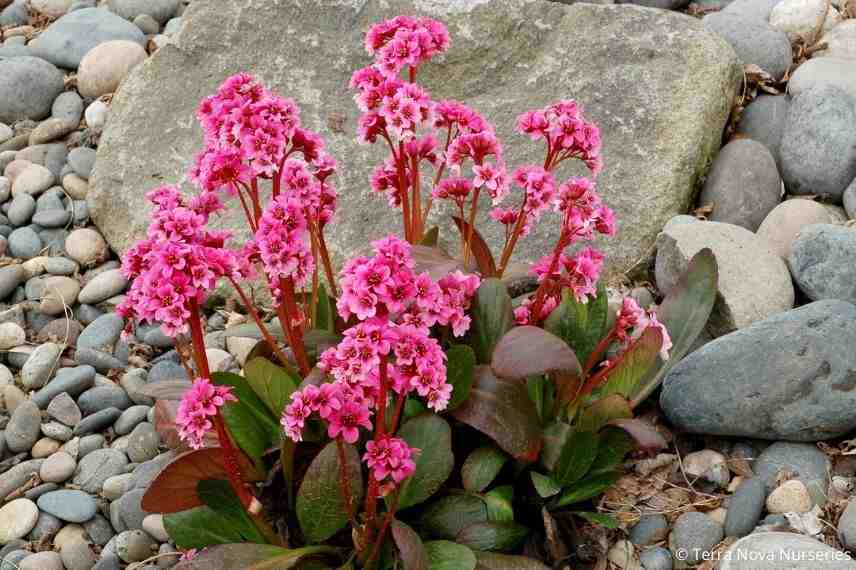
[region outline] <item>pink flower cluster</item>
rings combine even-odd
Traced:
[[[391,484],[399,484],[412,474],[415,470],[414,456],[419,450],[410,447],[403,439],[387,436],[374,441],[369,441],[366,445],[366,452],[363,457],[375,480],[379,482],[389,479]]]
[[[446,50],[449,44],[449,36],[446,27],[440,22],[427,18],[417,18],[401,15],[374,25],[366,35],[365,46],[368,53],[375,56],[376,68],[387,76],[396,77],[404,67],[417,67],[434,56]]]
[[[556,155],[559,162],[567,158],[577,158],[584,161],[596,176],[602,168],[600,131],[594,123],[586,121],[576,100],[561,100],[542,109],[526,111],[517,119],[517,131],[528,136],[533,140],[545,140],[551,152]]]
[[[625,348],[634,340],[640,337],[648,327],[656,327],[660,329],[663,339],[660,351],[661,358],[666,361],[669,357],[669,351],[673,345],[667,329],[658,319],[653,309],[646,311],[639,306],[634,299],[627,297],[623,299],[622,306],[617,314],[617,319],[615,327],[617,339]]]
[[[231,401],[238,401],[232,393],[231,387],[214,385],[206,378],[197,378],[190,389],[185,392],[179,405],[175,420],[180,438],[195,449],[203,448],[203,440],[205,436],[213,427],[213,420],[219,412],[219,408]]]
[[[163,186],[152,191],[146,196],[154,205],[147,238],[134,245],[123,258],[122,273],[132,283],[125,299],[116,310],[127,319],[160,323],[165,334],[175,336],[188,331],[187,319],[191,317],[190,302],[201,303],[219,279],[225,276],[240,279],[251,271],[247,263],[233,251],[223,247],[229,233],[205,229],[210,215],[223,207],[216,195],[208,193],[197,196],[187,202],[175,186]]]

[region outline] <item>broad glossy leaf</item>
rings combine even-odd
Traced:
[[[434,538],[444,538],[453,539],[464,528],[472,524],[480,522],[486,522],[488,518],[486,504],[482,498],[473,494],[453,494],[434,501],[426,507],[420,519],[420,527],[427,536]]]
[[[313,328],[328,331],[332,333],[334,332],[336,316],[335,309],[335,304],[328,295],[326,287],[323,283],[319,283],[318,292],[318,300],[315,309],[315,313],[313,321]]]
[[[473,301],[471,333],[474,349],[479,363],[485,364],[490,362],[495,348],[499,340],[514,326],[514,318],[511,298],[504,283],[497,278],[489,278],[482,281]]]
[[[522,556],[507,555],[491,552],[476,552],[477,563],[475,570],[551,570],[549,567],[534,559]]]
[[[243,377],[229,373],[218,372],[212,374],[212,380],[214,384],[232,386],[234,395],[238,398],[238,402],[230,402],[220,409],[230,433],[240,447],[254,460],[259,460],[267,450],[278,445],[280,438],[280,428],[278,420],[261,400]]]
[[[450,411],[456,408],[468,398],[472,387],[473,380],[476,361],[474,352],[469,346],[463,345],[453,345],[446,352],[447,360],[446,364],[447,372],[447,382],[452,385],[453,389],[447,408]]]
[[[207,548],[197,553],[192,559],[181,562],[174,566],[175,570],[205,570],[239,568],[249,570],[284,570],[293,567],[302,560],[317,556],[334,556],[339,553],[336,549],[324,546],[313,546],[294,549],[288,549],[270,545],[246,543],[222,544]]]
[[[608,312],[608,301],[605,288],[601,282],[598,286],[597,296],[586,303],[579,303],[567,289],[562,290],[562,302],[553,310],[544,323],[544,328],[565,341],[574,350],[579,361],[585,363],[600,340],[607,334],[606,327]]]
[[[608,427],[599,433],[598,455],[591,467],[589,474],[593,475],[611,471],[618,467],[624,460],[625,456],[634,448],[634,443],[630,436],[624,431],[615,427]]]
[[[475,570],[476,566],[476,557],[472,550],[465,546],[450,541],[442,540],[424,543],[429,562],[429,566],[430,570]]]
[[[662,332],[657,327],[648,327],[641,336],[637,339],[619,356],[619,360],[607,375],[607,379],[601,392],[604,397],[613,394],[619,394],[627,398],[637,390],[640,383],[656,364],[659,357],[659,352],[663,341]]]
[[[572,375],[580,375],[581,368],[576,356],[569,346],[560,338],[540,328],[532,326],[519,326],[511,329],[499,340],[494,351],[491,366],[496,375],[503,378],[519,379],[543,374],[549,371],[560,371]]]
[[[434,247],[437,246],[439,238],[439,226],[432,226],[429,230],[425,232],[419,245],[430,247]]]
[[[618,527],[618,521],[614,518],[606,514],[600,513],[580,511],[575,511],[574,514],[590,522],[604,527],[610,529],[614,529]]]
[[[617,419],[609,422],[609,425],[623,429],[635,440],[638,447],[644,450],[650,451],[665,448],[668,444],[663,437],[656,429],[653,425],[640,419]]]
[[[668,292],[663,302],[657,309],[658,320],[666,326],[673,343],[668,361],[650,369],[631,396],[631,406],[635,407],[652,393],[672,367],[678,363],[688,352],[708,321],[714,304],[718,287],[718,270],[716,260],[711,250],[706,248],[698,252],[691,260],[686,270],[672,290]]]
[[[556,495],[563,489],[553,478],[531,470],[530,475],[531,479],[538,495],[543,498],[548,498]]]
[[[436,492],[448,478],[454,466],[454,458],[451,446],[451,429],[445,420],[434,414],[426,413],[410,420],[403,424],[397,435],[405,440],[409,446],[420,450],[415,462],[416,468],[414,474],[401,484],[398,500],[398,508],[403,509],[423,502]]]
[[[576,430],[568,436],[558,460],[553,470],[552,477],[563,486],[571,485],[584,477],[591,467],[597,455],[598,443],[598,436],[591,432]]]
[[[399,554],[403,566],[403,570],[429,570],[429,563],[428,556],[421,539],[417,533],[408,525],[398,520],[393,520],[391,524],[391,533]]]
[[[140,394],[156,399],[167,400],[181,400],[185,392],[192,387],[192,383],[187,380],[161,380],[159,381],[145,384],[135,391]]]
[[[169,513],[182,511],[204,504],[197,492],[197,486],[200,481],[207,479],[219,479],[226,480],[228,476],[223,463],[223,452],[218,446],[184,452],[173,459],[157,476],[144,494],[141,504],[144,511],[155,513]],[[240,451],[238,458],[242,475],[246,481],[259,481],[261,477],[253,465]]]
[[[290,400],[291,394],[296,390],[300,379],[294,378],[283,368],[264,358],[256,357],[246,362],[244,369],[244,375],[247,382],[255,393],[266,405],[275,418],[279,418],[284,408]]]
[[[296,502],[296,512],[299,523],[307,542],[318,543],[328,539],[346,525],[349,519],[345,497],[343,495],[341,481],[341,472],[336,442],[329,442],[311,463],[304,477],[299,489]],[[359,454],[353,446],[345,444],[345,450],[350,487],[355,506],[362,499],[363,483]]]
[[[266,543],[267,541],[264,536],[255,525],[239,499],[227,481],[216,479],[207,479],[199,482],[197,486],[197,493],[204,503],[221,517],[222,524],[230,526],[242,535],[247,542]]]
[[[482,523],[477,523],[464,528],[458,535],[455,541],[478,551],[490,550],[503,551],[511,551],[520,545],[528,535],[529,531],[526,527],[514,522],[497,522],[489,521]]]
[[[183,511],[164,515],[163,522],[166,530],[179,549],[202,548],[218,544],[242,543],[246,540],[241,531],[226,523],[222,516],[207,506],[202,506]]]
[[[543,435],[543,450],[539,459],[540,464],[550,471],[554,469],[555,465],[558,460],[567,439],[572,432],[571,426],[563,421],[555,421],[544,428]]]
[[[481,492],[493,481],[509,458],[503,451],[491,445],[479,447],[468,456],[462,467],[461,472],[464,488],[472,492]]]
[[[515,380],[508,380],[495,377],[489,366],[477,366],[474,385],[468,400],[452,412],[453,417],[493,438],[502,449],[521,461],[533,461],[537,458],[541,448],[541,428],[537,412],[527,393],[525,384]]]
[[[476,262],[479,272],[485,277],[494,277],[497,273],[496,265],[490,248],[478,231],[473,227],[470,243],[471,252]],[[461,234],[462,240],[466,240],[470,230],[470,224],[465,220],[457,216],[452,217]]]
[[[631,418],[633,415],[629,403],[625,397],[620,394],[612,394],[594,402],[593,404],[583,410],[577,423],[577,428],[584,431],[597,432],[611,420],[622,418]]]
[[[610,472],[602,474],[590,476],[578,482],[566,491],[562,493],[557,502],[557,507],[561,507],[570,504],[578,503],[597,496],[614,484],[620,477],[619,473]]]
[[[503,522],[514,521],[513,501],[514,489],[512,485],[505,485],[494,489],[484,495],[484,498],[487,509],[489,521]]]

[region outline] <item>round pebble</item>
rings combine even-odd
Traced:
[[[789,512],[801,513],[811,511],[813,504],[812,499],[804,483],[795,479],[787,481],[772,491],[766,501],[767,512],[774,514],[781,514]]]
[[[51,514],[65,521],[75,523],[82,523],[88,521],[95,515],[97,508],[95,500],[92,496],[85,492],[77,490],[59,490],[42,495],[38,500],[38,507],[42,510]]]
[[[65,242],[65,249],[68,255],[82,266],[87,267],[93,266],[105,260],[109,252],[106,242],[99,232],[95,230],[87,228],[83,228],[72,231]]]
[[[132,41],[116,40],[102,43],[91,49],[83,58],[78,69],[78,89],[83,96],[91,98],[114,92],[118,87],[122,79],[138,64],[145,60],[147,56],[145,49],[139,44]]]
[[[38,509],[32,501],[24,498],[20,498],[9,502],[0,508],[0,544],[5,544],[10,541],[22,538],[32,531],[35,526],[38,519],[39,513]]]
[[[40,471],[40,476],[43,481],[47,482],[62,483],[72,476],[76,468],[76,462],[71,455],[63,451],[59,451],[48,457],[42,465]]]

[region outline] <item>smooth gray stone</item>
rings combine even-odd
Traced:
[[[50,401],[61,392],[67,392],[71,397],[76,397],[93,385],[96,372],[94,368],[85,365],[71,368],[60,368],[53,380],[49,381],[45,386],[32,396],[32,400],[42,409],[46,408]]]
[[[96,412],[82,419],[80,423],[74,428],[74,434],[79,436],[88,434],[102,430],[111,425],[116,421],[121,414],[121,410],[114,407],[110,407]]]
[[[790,473],[805,484],[815,503],[821,505],[825,503],[829,480],[830,462],[826,455],[814,445],[802,443],[776,442],[765,449],[758,458],[754,466],[755,473],[764,483],[768,493],[772,491],[775,487],[778,474],[783,471]]]
[[[53,101],[64,90],[64,76],[53,64],[36,57],[19,56],[12,58],[0,59],[0,77],[5,78],[0,85],[0,122],[12,124],[20,120],[45,118],[50,112]]]
[[[763,511],[767,494],[764,483],[760,478],[754,477],[743,481],[732,496],[729,503],[724,528],[725,536],[742,537],[752,532],[757,525]]]
[[[729,43],[743,63],[756,65],[776,79],[780,79],[793,63],[793,54],[791,45],[785,33],[774,29],[766,22],[759,20],[745,19],[733,13],[723,11],[706,15],[703,19],[703,23],[706,29],[719,35]]]
[[[62,520],[73,523],[82,523],[88,521],[95,515],[97,508],[95,499],[90,495],[82,491],[74,490],[59,490],[42,495],[38,500],[38,505],[41,510],[53,515]]]
[[[793,244],[788,260],[788,265],[796,283],[809,299],[815,300],[828,299],[837,299],[856,304],[856,228],[829,224],[815,224],[801,229]]]

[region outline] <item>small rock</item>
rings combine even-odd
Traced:
[[[64,544],[60,551],[60,555],[63,563],[66,570],[90,570],[96,563],[96,557],[86,541],[81,539],[75,539],[69,541]]]
[[[763,221],[757,231],[758,236],[765,239],[776,253],[786,260],[791,252],[793,243],[798,234],[805,228],[813,224],[827,224],[842,221],[829,207],[812,200],[804,199],[790,199],[783,202],[774,208]]]
[[[0,299],[3,299],[9,296],[25,279],[25,271],[18,265],[14,265],[0,268]]]
[[[676,560],[675,568],[686,568],[697,564],[709,558],[713,548],[723,539],[723,531],[722,526],[703,513],[695,512],[685,512],[675,522],[669,540],[669,548],[674,553],[682,552],[687,554],[686,560]]]
[[[0,544],[5,544],[13,540],[22,538],[28,534],[35,526],[39,515],[38,509],[32,501],[24,498],[20,498],[9,502],[0,508]]]
[[[671,552],[667,549],[662,547],[655,547],[641,551],[640,558],[640,562],[645,570],[672,570],[673,566],[672,560],[673,560]]]
[[[103,484],[102,495],[109,500],[114,501],[118,499],[130,490],[133,480],[133,474],[129,473],[123,473],[111,477],[105,480]]]
[[[844,226],[825,224],[815,224],[802,229],[794,241],[788,262],[793,277],[800,289],[812,300],[835,299],[856,303],[856,229]]]
[[[127,457],[124,453],[110,449],[98,449],[88,454],[80,460],[73,482],[87,492],[92,493],[99,493],[105,480],[115,475],[121,474],[128,463]]]
[[[132,489],[124,494],[117,502],[118,506],[118,515],[127,530],[138,530],[142,528],[143,522],[148,514],[142,507],[142,499],[147,490],[143,489]]]
[[[833,57],[847,59],[851,60],[856,59],[856,21],[849,19],[842,22],[824,34],[820,39],[819,44],[825,44],[827,47],[814,53],[812,57]]]
[[[38,475],[41,466],[44,460],[39,459],[25,461],[16,465],[4,473],[0,479],[0,497],[5,497],[22,486],[34,475]]]
[[[106,441],[103,435],[97,433],[84,436],[79,438],[79,458],[85,457],[87,455],[92,452],[105,447]],[[98,414],[94,414],[89,418],[93,417]]]
[[[153,459],[158,453],[158,447],[160,439],[154,427],[151,423],[145,422],[136,426],[129,436],[128,455],[131,460],[138,463]]]
[[[49,551],[42,551],[28,556],[20,562],[18,570],[64,570],[63,564],[60,556],[57,552]]]
[[[55,178],[52,172],[47,168],[39,164],[31,164],[16,176],[12,185],[12,195],[15,196],[19,194],[28,194],[32,196],[38,195],[54,185]]]
[[[8,249],[11,256],[22,259],[29,259],[37,256],[41,251],[43,246],[40,236],[30,227],[23,227],[15,230],[8,236]]]
[[[56,517],[45,512],[40,512],[35,526],[28,536],[28,540],[37,541],[43,538],[47,541],[51,539],[63,527],[63,522]],[[32,501],[31,497],[25,497]]]
[[[31,457],[39,459],[46,458],[59,450],[61,443],[50,438],[45,437],[39,439],[33,446],[31,450]]]
[[[43,388],[33,395],[32,399],[39,407],[43,408],[47,406],[53,398],[63,392],[67,392],[71,397],[76,397],[93,385],[96,372],[94,368],[85,365],[71,368],[62,368],[58,370],[55,378]]]
[[[645,546],[659,542],[665,539],[669,532],[669,526],[667,521],[662,514],[650,514],[648,515],[643,515],[630,531],[629,539],[634,545],[641,546]]]
[[[19,194],[14,197],[7,213],[9,221],[17,227],[23,226],[29,223],[36,209],[36,201],[30,194]]]
[[[90,519],[95,515],[97,508],[95,500],[92,496],[84,492],[76,490],[59,490],[42,495],[37,502],[40,509],[68,522],[82,523]]]
[[[142,14],[150,16],[158,22],[162,24],[173,17],[176,13],[180,4],[179,0],[109,0],[109,6],[115,12],[128,20],[134,20]]]
[[[145,50],[138,42],[118,40],[100,44],[88,52],[82,60],[78,69],[78,89],[83,96],[93,98],[115,91],[124,77],[138,64],[148,58]]]
[[[78,404],[84,416],[87,416],[108,408],[116,408],[123,410],[127,408],[131,405],[131,401],[125,392],[119,385],[107,384],[93,387],[82,394],[78,399]]]
[[[845,91],[852,97],[856,98],[856,74],[853,70],[854,60],[830,57],[820,57],[807,61],[799,66],[789,79],[788,86],[789,93],[795,96],[802,92],[815,87],[825,85],[831,85]]]
[[[57,315],[63,313],[76,303],[80,289],[80,285],[77,280],[63,276],[53,276],[46,278],[43,282],[45,291],[39,306],[39,310],[43,313],[49,315]]]
[[[62,347],[55,343],[45,343],[37,347],[28,358],[21,371],[21,381],[24,387],[29,390],[42,388],[47,382],[55,370],[62,351]]]
[[[46,459],[40,470],[40,477],[44,482],[62,483],[72,476],[76,468],[76,462],[72,456],[67,453],[62,451],[58,451]]]
[[[684,457],[683,462],[684,472],[693,479],[702,479],[715,484],[718,488],[726,488],[730,480],[730,473],[725,456],[718,452],[709,449],[691,453]]]
[[[26,340],[26,333],[19,325],[13,322],[8,322],[0,324],[0,350],[8,350],[14,347],[24,344]]]
[[[58,422],[48,422],[41,425],[41,430],[45,437],[61,442],[67,442],[71,440],[73,436],[73,431],[71,427],[62,424]]]
[[[115,269],[101,273],[91,280],[82,290],[79,297],[81,303],[92,304],[98,304],[108,299],[125,291],[128,284],[127,280],[122,274],[121,269]]]
[[[784,483],[772,491],[767,498],[766,503],[767,511],[773,514],[796,513],[802,513],[810,511],[813,505],[813,501],[805,485],[800,480],[791,480]]]
[[[83,524],[86,532],[93,543],[102,546],[106,545],[115,535],[114,530],[107,519],[98,513],[94,518]]]
[[[729,503],[728,510],[724,526],[726,536],[742,537],[753,531],[761,516],[765,504],[766,490],[763,482],[758,478],[748,478],[736,490]]]
[[[148,14],[141,14],[133,19],[134,24],[146,35],[156,35],[160,30],[160,26],[158,22]]]
[[[793,55],[790,43],[786,34],[771,27],[768,22],[757,20],[748,20],[730,12],[723,11],[706,15],[703,19],[703,24],[707,30],[718,34],[729,43],[743,63],[756,65],[776,79],[781,78],[790,67],[793,62]]]
[[[33,216],[32,220],[34,224],[47,228],[53,229],[62,227],[66,225],[70,217],[70,212],[63,210],[42,210],[44,211],[39,211]]]
[[[66,240],[65,249],[69,256],[76,261],[83,267],[90,267],[98,264],[105,260],[109,254],[109,250],[105,241],[101,234],[95,230],[87,228],[83,228],[72,231]]]
[[[775,29],[788,33],[789,37],[796,39],[813,40],[819,23],[827,17],[827,0],[783,0],[772,8],[770,16],[770,25]]]
[[[109,108],[106,103],[99,100],[96,100],[87,107],[84,116],[88,127],[97,133],[101,131],[106,123]]]
[[[37,341],[42,342],[59,342],[63,344],[72,346],[76,344],[78,338],[84,327],[75,320],[69,320],[63,317],[61,317],[51,321],[40,329],[37,337]]]
[[[113,424],[121,414],[121,410],[114,407],[110,407],[96,412],[86,417],[74,428],[74,435],[81,435],[90,434],[104,429]]]
[[[829,472],[830,468],[829,459],[814,445],[800,443],[776,442],[765,449],[758,458],[755,464],[755,471],[758,476],[765,484],[767,491],[772,491],[780,475],[794,476],[806,486],[815,504],[821,505],[825,503],[827,490],[829,482]]]
[[[76,201],[81,200],[85,200],[89,190],[89,184],[86,180],[74,173],[69,173],[62,177],[62,185],[63,187],[71,198]]]
[[[135,405],[126,409],[114,425],[114,430],[117,435],[128,435],[137,425],[146,420],[149,411],[152,407],[145,405]]]
[[[41,415],[38,407],[33,402],[28,400],[20,404],[15,410],[6,426],[5,433],[6,444],[8,449],[14,453],[29,451],[39,438],[40,431]]]
[[[165,528],[162,514],[150,514],[145,517],[142,524],[142,528],[151,536],[156,540],[160,542],[168,542],[170,538],[168,533]]]
[[[84,147],[78,147],[71,150],[68,155],[68,163],[76,175],[83,179],[88,180],[93,169],[96,157],[96,150]]]
[[[49,118],[39,124],[36,128],[31,131],[29,138],[29,143],[31,146],[51,142],[63,137],[76,129],[79,123],[59,118]]]
[[[122,560],[128,563],[141,561],[146,559],[151,556],[157,544],[148,534],[141,530],[130,530],[120,533],[116,538],[116,552]]]
[[[71,123],[78,125],[83,114],[83,100],[75,91],[67,91],[60,94],[54,101],[52,105],[51,116],[55,118],[62,119]]]
[[[0,59],[0,77],[5,78],[0,87],[0,122],[11,124],[24,119],[41,119],[49,114],[52,102],[64,90],[64,74],[45,60],[39,58],[26,56]],[[26,15],[26,7],[22,8]]]
[[[237,337],[227,337],[226,342],[227,350],[232,354],[242,367],[245,362],[249,354],[258,342],[257,340],[251,338]]]
[[[88,539],[87,532],[83,526],[78,524],[67,524],[58,532],[53,541],[55,548],[61,549],[69,542],[79,539],[86,541]],[[100,517],[97,514],[95,518]],[[87,525],[88,525],[92,522],[90,521]]]

